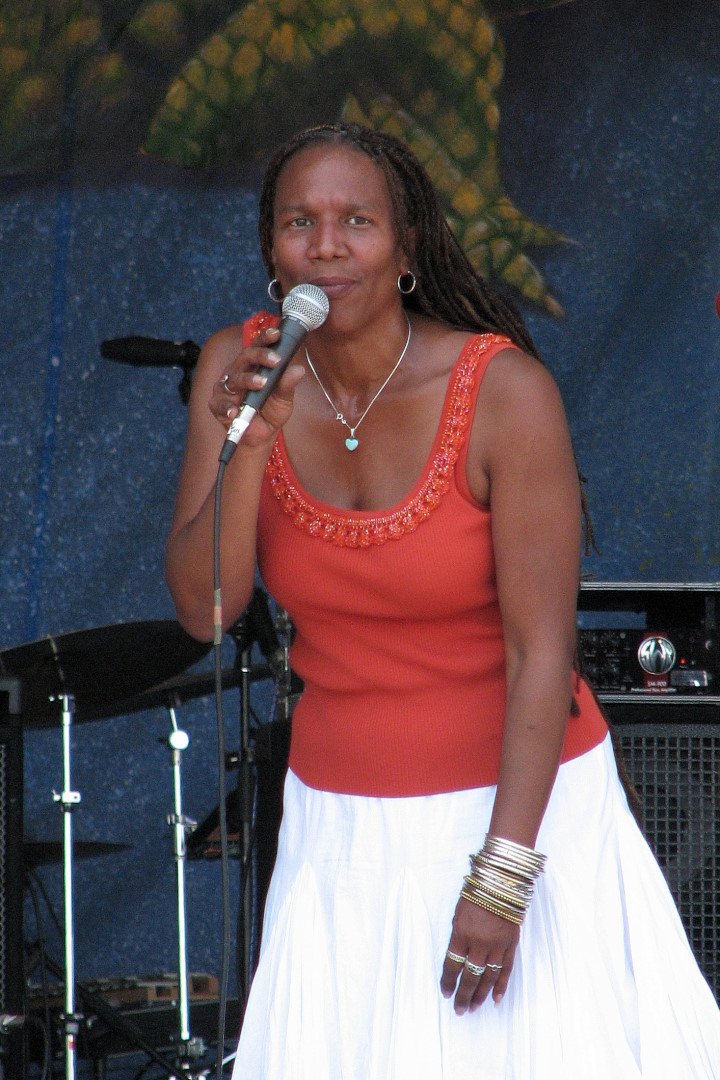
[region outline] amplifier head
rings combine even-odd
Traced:
[[[663,585],[632,583],[583,583],[578,600],[578,650],[583,672],[598,693],[713,695],[720,695],[720,645],[717,632],[717,606],[720,601],[720,585]]]

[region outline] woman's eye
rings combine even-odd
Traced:
[[[290,226],[294,228],[298,228],[305,227],[309,224],[309,219],[305,217],[298,217],[290,220]]]
[[[369,220],[365,217],[361,215],[353,215],[349,218],[349,222],[354,225],[365,225],[369,223]]]

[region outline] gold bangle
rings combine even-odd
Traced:
[[[464,880],[467,885],[470,889],[479,887],[479,891],[506,903],[514,906],[520,909],[527,910],[532,897],[520,895],[516,893],[498,888],[484,881],[481,881],[471,876],[467,876]]]
[[[464,888],[461,892],[461,896],[470,902],[517,925],[521,925],[525,914],[518,916],[517,914],[483,899],[479,896],[468,893]]]
[[[467,891],[479,896],[485,897],[493,902],[506,906],[511,909],[525,911],[530,905],[518,897],[512,896],[501,896],[494,893],[469,877],[464,878],[464,887]]]

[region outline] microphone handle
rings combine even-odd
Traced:
[[[279,327],[281,336],[276,344],[271,347],[280,357],[280,363],[273,368],[259,367],[259,373],[265,375],[267,380],[262,388],[250,391],[244,396],[239,413],[230,426],[219,460],[227,464],[241,438],[254,417],[261,409],[273,390],[309,330],[300,320],[288,315],[281,320]]]

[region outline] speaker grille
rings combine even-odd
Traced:
[[[616,726],[629,775],[640,796],[646,836],[665,874],[697,960],[720,1002],[720,727],[707,724],[678,724],[666,725],[639,723]]]

